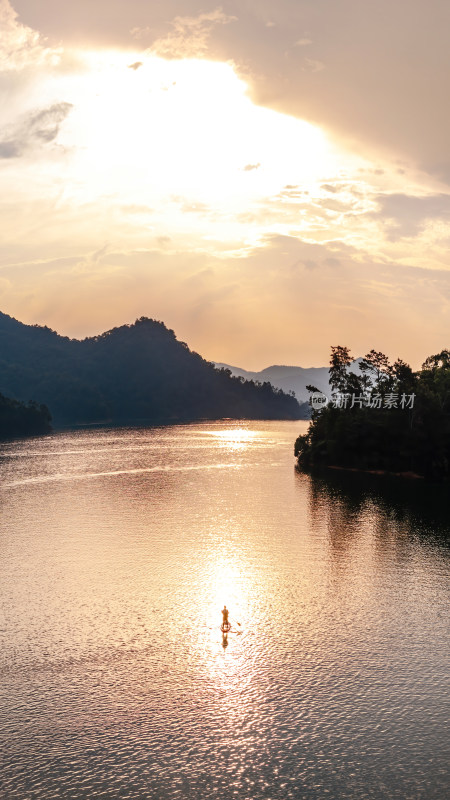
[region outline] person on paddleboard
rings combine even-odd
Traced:
[[[225,627],[229,625],[228,616],[229,612],[225,604],[224,607],[222,611],[223,619],[223,626]]]

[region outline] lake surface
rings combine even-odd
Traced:
[[[0,660],[0,798],[30,800],[114,798],[220,800],[377,798],[425,800],[448,797],[448,566],[450,516],[444,491],[413,482],[370,479],[343,472],[315,478],[294,471],[293,444],[306,422],[223,422],[154,428],[71,432],[0,445]],[[225,641],[219,629],[224,602],[232,612],[234,630]]]

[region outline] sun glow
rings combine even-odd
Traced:
[[[322,172],[331,156],[325,137],[320,130],[305,122],[254,105],[246,93],[246,84],[238,78],[231,65],[201,60],[167,61],[156,56],[146,56],[141,62],[138,55],[111,52],[85,54],[85,71],[71,81],[70,101],[74,106],[61,137],[61,144],[68,148],[77,146],[76,167],[78,190],[83,194],[119,192],[125,202],[151,203],[162,196],[176,201],[180,195],[196,202],[190,210],[201,212],[203,203],[222,210],[247,207],[249,201],[277,191],[296,176],[305,186]]]

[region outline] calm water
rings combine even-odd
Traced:
[[[346,798],[442,799],[448,796],[448,659],[447,640],[449,515],[442,493],[416,484],[373,482],[340,472],[325,479],[305,476],[294,471],[293,442],[306,423],[248,423],[220,422],[152,429],[84,431],[0,446],[0,573],[1,599],[0,796],[7,799],[104,798],[227,800]],[[224,601],[232,611],[236,631],[224,642],[219,628]]]

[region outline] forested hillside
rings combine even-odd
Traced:
[[[273,389],[269,383],[258,385],[233,377],[225,370],[219,370],[195,353],[161,322],[144,318],[82,341],[60,336],[49,328],[25,325],[4,314],[0,314],[0,393],[22,400],[32,399],[49,407],[56,425],[83,424],[108,421],[114,424],[141,422],[163,422],[193,420],[203,418],[241,418],[294,419],[302,417],[302,410],[295,398]]]
[[[51,430],[51,416],[46,406],[36,404],[31,402],[27,404],[5,397],[0,393],[0,441],[12,437],[36,435],[47,433]]]

